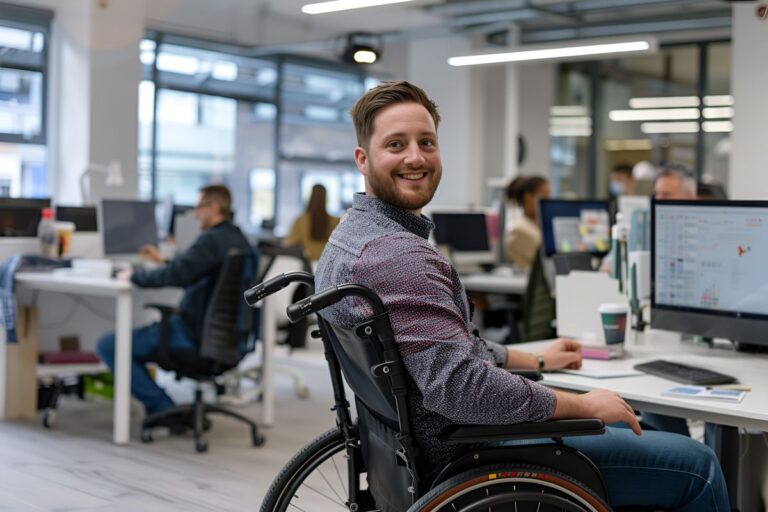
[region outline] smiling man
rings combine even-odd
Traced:
[[[581,366],[580,346],[572,340],[558,339],[539,355],[520,352],[481,339],[472,321],[469,300],[455,270],[427,240],[434,225],[420,211],[432,199],[442,175],[437,129],[440,119],[436,106],[419,87],[402,82],[385,82],[365,93],[350,110],[359,142],[354,154],[357,166],[365,178],[365,194],[356,194],[352,207],[334,231],[318,263],[315,282],[317,291],[345,283],[363,284],[376,292],[386,305],[402,358],[410,377],[411,412],[422,468],[430,479],[463,448],[439,442],[439,430],[452,423],[503,424],[562,418],[599,418],[608,423],[623,422],[632,428],[608,428],[604,436],[568,439],[567,443],[586,453],[603,472],[611,505],[659,505],[668,510],[695,511],[727,511],[728,501],[721,471],[712,451],[694,440],[673,434],[651,432],[640,438],[640,428],[633,411],[616,393],[600,390],[578,395],[555,391],[508,372],[506,368],[554,369]],[[370,316],[368,306],[350,297],[321,312],[324,318],[334,325],[349,328]]]

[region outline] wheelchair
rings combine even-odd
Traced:
[[[441,432],[441,442],[462,447],[461,454],[428,480],[425,461],[419,458],[419,448],[415,442],[409,409],[408,375],[396,345],[388,314],[380,298],[371,289],[355,284],[343,284],[310,296],[288,307],[287,312],[290,321],[298,321],[347,297],[356,297],[365,301],[373,312],[372,318],[349,329],[332,326],[318,313],[319,330],[311,334],[321,339],[330,372],[337,426],[317,437],[295,454],[274,479],[261,505],[260,512],[309,511],[333,510],[399,512],[436,511],[593,512],[610,511],[603,479],[594,464],[581,453],[563,444],[562,437],[603,434],[605,425],[598,419],[560,420],[510,425],[452,425]],[[254,287],[244,295],[250,306],[294,281],[313,287],[313,276],[303,271],[280,275]],[[488,443],[511,440],[550,440],[554,442],[546,444],[492,447]],[[344,379],[353,392],[357,414],[355,422],[345,390]]]

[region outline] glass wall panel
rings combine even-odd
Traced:
[[[721,187],[727,194],[728,176],[730,162],[731,136],[734,120],[734,112],[737,107],[731,92],[730,80],[731,72],[731,43],[715,43],[708,45],[708,59],[706,83],[706,95],[703,100],[705,108],[710,108],[709,114],[719,118],[706,118],[703,124],[704,144],[704,157],[701,178],[703,182],[716,187]]]

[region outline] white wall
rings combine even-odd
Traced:
[[[732,199],[768,199],[768,160],[765,153],[766,135],[768,131],[768,102],[765,95],[768,90],[768,68],[765,64],[765,51],[768,47],[768,20],[757,19],[755,4],[746,4],[733,6],[732,77],[732,89],[735,101],[734,131],[732,135],[732,146],[729,191]]]

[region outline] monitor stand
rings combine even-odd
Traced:
[[[756,353],[768,353],[768,346],[749,343],[745,342],[741,342],[736,340],[731,340],[737,352]]]

